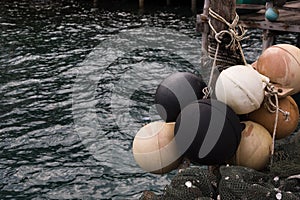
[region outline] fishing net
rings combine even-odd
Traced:
[[[166,186],[162,194],[156,195],[151,191],[144,192],[140,199],[143,200],[177,200],[195,199],[199,200],[218,199],[230,200],[237,199],[243,199],[264,200],[268,199],[289,200],[300,200],[300,194],[300,133],[292,138],[294,139],[289,141],[287,140],[276,145],[276,149],[273,160],[273,164],[263,171],[256,171],[256,170],[240,166],[220,166],[213,171],[203,167],[189,167],[179,172],[172,180],[170,184]]]
[[[262,171],[257,171],[253,169],[241,166],[227,165],[213,167],[196,166],[188,167],[183,170],[179,170],[179,172],[164,189],[162,194],[157,195],[150,191],[145,191],[140,198],[142,200],[189,200],[191,199],[204,200],[214,199],[219,200],[266,200],[270,199],[287,200],[300,200],[300,132],[287,138],[275,142],[275,152],[268,167]],[[247,65],[240,42],[244,39],[246,32],[242,27],[238,26],[238,14],[230,24],[218,14],[211,9],[209,9],[208,13],[203,15],[204,23],[208,23],[213,33],[208,38],[208,49],[202,60],[203,72],[210,71],[208,85],[208,95],[211,95],[210,88],[214,88],[214,84],[218,73],[213,73],[216,71],[221,71],[231,66],[241,64]],[[211,20],[217,20],[227,25],[228,29],[219,31],[219,33],[211,23]],[[212,58],[214,62],[211,64]]]

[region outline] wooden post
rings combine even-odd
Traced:
[[[93,7],[96,7],[94,8],[98,7],[99,3],[98,0],[94,0],[93,3]]]
[[[170,6],[171,4],[171,0],[167,0],[166,2],[167,6]]]
[[[263,38],[262,51],[263,51],[269,47],[274,44],[275,37],[275,33],[274,35],[273,31],[267,30],[263,30]]]
[[[197,11],[197,0],[191,0],[191,9],[193,13],[196,13]]]
[[[226,20],[229,22],[231,22],[233,21],[235,17],[236,5],[235,0],[220,0],[216,1],[214,0],[210,0],[210,8],[221,16]],[[227,25],[226,25],[218,20],[212,18],[211,23],[212,21],[212,24],[215,28],[217,32],[228,29]]]
[[[143,14],[144,12],[144,0],[139,0],[139,11],[138,9],[139,14]]]
[[[209,59],[208,48],[208,37],[210,30],[208,22],[209,9],[210,5],[210,0],[205,0],[204,3],[203,9],[203,13],[201,15],[197,15],[197,29],[202,32],[202,42],[201,51],[202,53],[201,58],[201,62],[200,67],[201,65],[201,72],[204,80],[207,84],[209,81],[209,80],[211,73],[211,67],[212,67]]]
[[[202,48],[201,50],[203,55],[204,55],[207,54],[208,50],[208,42],[209,26],[207,22],[208,18],[209,8],[209,0],[205,0],[204,2],[203,13],[202,15],[198,15],[197,18],[198,18],[197,21],[199,25],[202,32]],[[203,57],[205,56],[201,56]]]
[[[144,0],[139,0],[139,9],[142,10],[144,9]]]
[[[227,22],[232,23],[236,16],[236,0],[205,0],[203,10],[203,14],[197,16],[197,28],[201,30],[202,34],[202,43],[201,68],[201,72],[205,81],[210,83],[213,89],[218,75],[218,71],[220,71],[227,67],[240,64],[244,64],[242,58],[240,51],[235,49],[231,50],[232,49],[225,47],[230,43],[231,39],[230,34],[224,34],[221,40],[223,42],[219,44],[219,48],[216,62],[217,68],[212,74],[211,72],[213,63],[211,62],[215,57],[218,44],[215,38],[215,34],[213,30],[209,27],[208,20],[209,20],[217,33],[221,31],[227,30],[228,32],[229,28],[225,23],[223,23],[209,15],[209,8],[210,8],[219,15],[224,18]]]
[[[274,35],[273,31],[268,30],[264,30],[263,33],[263,40],[262,49],[263,51],[274,43],[275,37],[275,33]],[[267,1],[266,4],[265,9],[267,10],[268,8],[272,8],[273,6],[273,2],[271,1]],[[267,19],[264,20],[268,21]]]
[[[228,34],[224,34],[222,39],[222,43],[220,43],[218,54],[217,62],[216,63],[218,66],[219,70],[221,70],[229,66],[231,66],[239,64],[244,64],[239,50],[237,49],[231,50],[230,48],[226,48],[226,45],[230,44],[231,38]],[[234,20],[236,16],[236,0],[210,0],[210,8],[219,15],[224,18],[227,22],[232,23]],[[214,57],[216,52],[217,42],[215,38],[215,34],[211,29],[210,32],[208,40],[208,52],[210,57],[212,58]],[[217,33],[223,30],[228,30],[229,27],[224,23],[212,17],[211,18],[211,23]]]

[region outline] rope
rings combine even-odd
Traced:
[[[230,40],[229,44],[225,45],[226,48],[230,48],[231,51],[235,51],[237,48],[240,51],[243,61],[245,65],[248,65],[245,58],[240,42],[241,41],[245,38],[246,31],[243,27],[239,25],[238,27],[241,33],[240,36],[236,28],[239,20],[239,16],[235,12],[235,17],[232,23],[227,22],[224,18],[215,12],[210,8],[209,9],[209,15],[215,19],[221,22],[222,22],[228,26],[228,30],[223,30],[219,32],[216,31],[211,22],[211,19],[207,20],[210,27],[214,33],[216,42],[217,40],[217,45],[214,57],[213,66],[212,66],[208,84],[207,87],[202,90],[204,94],[204,99],[208,98],[212,93],[212,82],[214,73],[216,66],[217,57],[219,52],[219,47],[225,34],[229,35],[231,40]]]
[[[279,111],[278,98],[277,94],[273,95],[275,96],[276,108],[276,112],[274,126],[272,137],[272,144],[271,159],[271,165],[273,164],[273,160],[275,148],[275,140],[277,128],[278,120]]]
[[[275,97],[275,119],[273,131],[272,138],[272,145],[271,154],[271,158],[270,163],[272,167],[273,163],[275,144],[275,140],[277,128],[278,120],[279,110],[278,97],[277,93],[274,89],[274,86],[269,83],[268,83],[266,87],[267,93],[267,97],[269,100],[267,101],[271,102],[271,97]],[[273,104],[274,103],[270,104],[273,105]]]
[[[203,89],[204,97],[202,98],[208,98],[212,91],[212,87],[211,87],[213,76],[214,71],[216,66],[217,56],[219,52],[219,47],[225,34],[229,35],[231,40],[230,40],[229,44],[225,45],[226,48],[230,48],[231,52],[237,50],[238,48],[241,54],[244,65],[248,66],[240,42],[245,39],[246,31],[242,26],[238,25],[239,17],[235,12],[235,17],[232,23],[227,22],[224,18],[215,12],[209,7],[209,15],[214,18],[228,26],[228,30],[222,30],[218,33],[211,23],[211,19],[208,20],[208,24],[215,35],[215,39],[217,42],[217,46],[214,58],[214,60],[209,79],[208,86]],[[272,137],[271,161],[271,165],[273,164],[273,160],[275,148],[275,140],[277,129],[279,113],[280,111],[286,118],[286,120],[289,120],[289,112],[283,110],[279,108],[278,93],[274,90],[274,86],[269,83],[267,83],[268,101],[274,110],[272,110],[268,105],[267,108],[271,113],[275,113],[275,119]],[[272,101],[271,97],[275,97],[275,105]],[[236,28],[237,26],[241,33],[240,35]]]
[[[265,104],[269,112],[274,113],[275,113],[275,118],[273,131],[272,136],[272,144],[271,155],[271,159],[270,163],[272,167],[273,163],[273,162],[275,147],[275,141],[277,129],[278,124],[279,112],[283,113],[283,114],[286,118],[286,120],[289,120],[289,117],[290,113],[279,108],[279,104],[278,95],[277,91],[273,88],[275,88],[272,84],[268,83],[267,84],[266,88],[267,92],[267,100],[268,100]],[[269,103],[273,108],[274,109],[275,107],[275,110],[271,110],[273,109],[269,107],[267,103]],[[272,102],[272,97],[276,98],[275,99],[275,103]]]
[[[213,91],[211,86],[212,84],[213,75],[215,70],[216,66],[217,57],[219,49],[219,44],[218,42],[215,55],[214,60],[210,74],[209,82],[208,83],[207,87],[206,87],[202,90],[204,94],[204,95],[203,99],[207,99],[212,93],[212,91]]]
[[[245,36],[247,32],[241,25],[237,25],[239,20],[239,17],[237,13],[235,13],[235,17],[232,23],[230,23],[227,21],[225,19],[210,8],[209,9],[209,15],[221,22],[222,22],[228,26],[228,30],[223,30],[219,32],[216,31],[211,22],[211,20],[210,18],[208,22],[210,27],[214,33],[215,35],[215,39],[218,43],[222,43],[223,36],[226,34],[228,34],[229,35],[231,39],[229,43],[224,47],[229,48],[233,51],[237,49],[239,49],[244,63],[246,66],[247,64],[240,42],[241,41],[246,38]],[[237,26],[241,33],[240,35],[236,28]]]
[[[270,113],[275,113],[276,111],[276,102],[275,105],[272,101],[271,96],[269,96],[267,97],[268,101],[264,103],[265,106]],[[279,112],[281,112],[285,118],[285,121],[289,121],[290,117],[290,112],[282,110],[283,109],[278,108]]]

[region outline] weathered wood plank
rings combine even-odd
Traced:
[[[197,0],[191,0],[191,9],[193,13],[196,13],[197,11]]]
[[[293,8],[300,9],[300,1],[299,0],[297,1],[293,1],[287,2],[284,6],[284,7]]]
[[[261,10],[255,13],[248,14],[242,15],[240,17],[241,24],[245,24],[247,28],[258,28],[274,30],[285,31],[299,32],[299,29],[296,25],[300,26],[300,1],[293,1],[291,2],[287,2],[285,6],[279,9],[279,17],[276,22],[273,22],[267,23],[265,19],[265,9],[261,9]]]
[[[300,2],[298,1],[290,1],[292,2],[288,2],[282,7],[280,7],[280,10],[295,11],[297,12],[300,11]],[[265,5],[249,4],[237,4],[236,7],[237,9],[241,9],[256,10],[260,10],[265,8]]]
[[[278,31],[293,32],[300,33],[300,27],[299,25],[295,25],[278,22],[274,23],[266,21],[240,21],[240,24],[245,27],[248,28],[256,28],[268,30]]]
[[[237,4],[236,7],[236,9],[242,9],[257,10],[263,9],[266,7],[263,5],[249,4]]]

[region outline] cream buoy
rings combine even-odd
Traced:
[[[276,133],[276,139],[281,139],[289,135],[293,132],[294,132],[298,125],[299,117],[299,112],[298,107],[295,101],[289,96],[286,97],[281,99],[279,99],[279,109],[287,113],[279,112]],[[264,101],[266,102],[262,104],[261,108],[249,114],[249,120],[256,122],[262,125],[271,133],[273,133],[274,126],[276,114],[275,112],[271,112],[269,110],[275,111],[275,108],[271,106],[268,102],[269,101]]]
[[[244,114],[249,113],[259,108],[264,98],[264,92],[265,84],[268,80],[267,78],[261,75],[255,70],[250,66],[236,65],[238,66],[233,66],[226,69],[221,72],[218,78],[216,83],[215,90],[216,96],[218,100],[223,102],[229,106],[238,114]]]
[[[133,153],[135,160],[140,167],[146,171],[151,173],[160,174],[167,173],[174,169],[178,167],[180,163],[180,159],[176,147],[175,142],[172,142],[174,137],[174,129],[175,123],[166,123],[161,121],[157,121],[146,125],[141,128],[136,135],[133,142]]]
[[[266,49],[258,59],[256,64],[256,68],[258,72],[270,78],[270,82],[279,84],[284,88],[292,88],[293,90],[289,94],[291,95],[300,92],[300,49],[295,46],[287,44],[279,44],[270,47]]]
[[[242,166],[252,168],[257,170],[261,170],[265,168],[269,162],[272,146],[272,138],[269,132],[261,125],[257,123],[251,121],[242,122],[246,125],[244,130],[242,131],[242,135],[240,143],[238,148],[236,152],[236,164]]]

